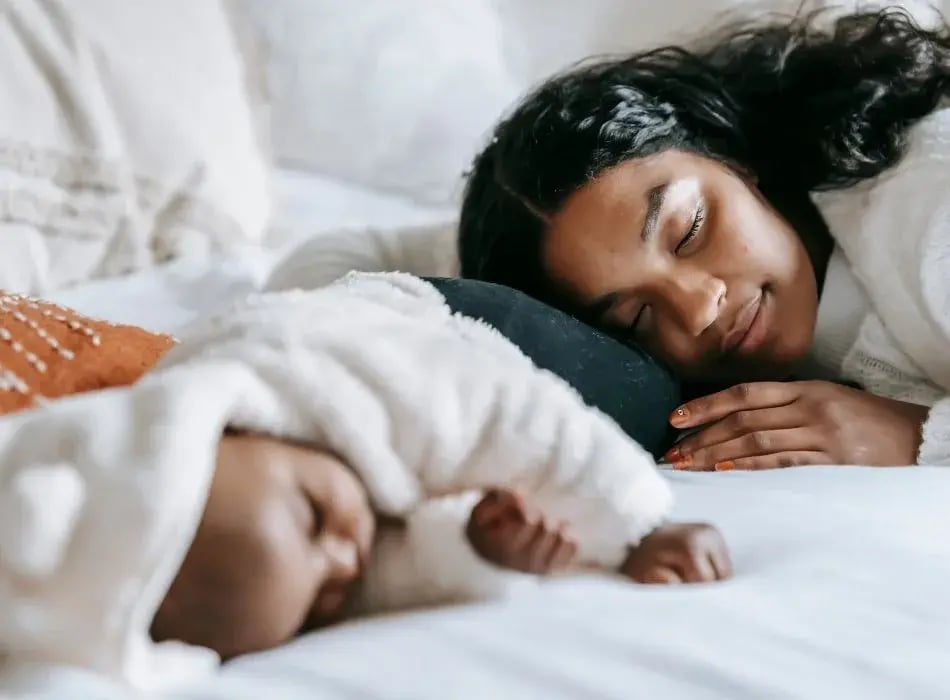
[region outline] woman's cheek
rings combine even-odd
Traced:
[[[646,350],[666,363],[680,376],[692,379],[699,378],[710,369],[710,363],[706,353],[702,348],[700,340],[696,338],[677,337],[672,334],[663,334],[657,333],[651,340],[643,343]]]

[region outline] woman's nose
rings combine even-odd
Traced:
[[[697,337],[716,322],[726,298],[726,285],[722,280],[702,271],[687,270],[679,272],[670,278],[666,296],[669,307],[678,324],[691,336]]]
[[[324,537],[323,547],[328,560],[332,579],[339,581],[349,581],[358,577],[361,566],[358,546],[352,539],[329,534]]]

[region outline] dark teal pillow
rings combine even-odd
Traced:
[[[629,435],[656,457],[662,455],[674,439],[667,418],[680,402],[680,386],[668,369],[641,349],[627,345],[563,312],[548,306],[518,291],[495,284],[465,279],[429,278],[430,282],[444,295],[450,308],[464,315],[482,320],[495,328],[515,344],[540,367],[555,373],[572,385],[588,404],[596,407],[609,416]]]

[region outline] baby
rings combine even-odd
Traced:
[[[474,594],[446,587],[431,593],[425,590],[435,572],[413,571],[414,561],[381,561],[379,549],[403,542],[405,523],[378,518],[358,477],[336,456],[269,438],[235,434],[222,440],[206,509],[193,544],[155,619],[151,632],[156,640],[177,639],[216,650],[223,658],[278,646],[297,634],[343,620],[347,616],[415,605],[453,602],[482,593],[500,595],[502,590],[483,591],[473,582]],[[528,499],[508,490],[490,490],[476,498],[446,499],[446,531],[429,533],[430,538],[458,539],[450,530],[455,520],[452,505],[469,506],[470,517],[461,520],[468,546],[490,565],[522,574],[543,575],[568,569],[575,563],[576,547],[567,526],[549,521]],[[691,583],[721,580],[732,574],[728,551],[717,530],[704,524],[669,524],[658,527],[631,548],[619,572],[640,583]],[[524,577],[509,573],[506,585],[525,583]],[[412,555],[399,547],[389,557]]]
[[[66,309],[18,297],[0,299],[0,352],[5,390],[18,394],[13,408],[43,407],[0,420],[0,643],[12,659],[85,665],[148,688],[214,663],[202,646],[225,658],[281,644],[297,634],[361,613],[501,596],[554,572],[582,568],[616,571],[644,584],[713,581],[730,576],[729,556],[717,531],[705,525],[664,525],[672,495],[647,454],[557,377],[540,370],[494,328],[450,313],[437,289],[416,278],[393,274],[352,276],[315,292],[267,295],[249,300],[230,313],[196,323],[153,370],[149,364],[172,344],[169,339],[86,319]],[[50,397],[135,382],[136,368],[147,375],[130,386],[49,401]],[[150,641],[189,641],[192,647]]]

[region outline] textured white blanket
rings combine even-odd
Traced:
[[[188,671],[214,665],[214,655],[176,645],[152,645],[147,627],[189,545],[201,514],[221,432],[228,425],[291,438],[335,451],[356,469],[379,512],[408,519],[434,501],[490,485],[519,487],[531,493],[548,513],[571,524],[584,562],[611,567],[670,510],[670,492],[648,455],[558,378],[535,368],[513,345],[483,323],[452,315],[434,288],[405,274],[353,275],[321,291],[260,295],[227,315],[196,324],[158,370],[134,387],[75,397],[0,421],[0,640],[9,662],[65,663],[87,667],[147,688],[182,679]]]

